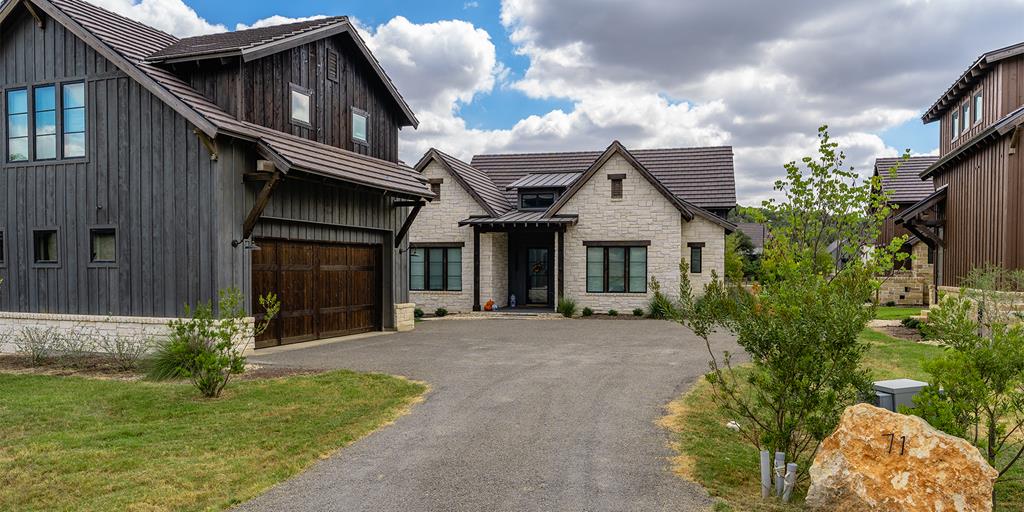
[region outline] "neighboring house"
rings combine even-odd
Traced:
[[[736,227],[723,219],[736,202],[732,149],[728,147],[631,150],[614,141],[605,151],[583,152],[477,155],[468,164],[433,148],[415,166],[431,184],[438,197],[422,210],[410,233],[410,298],[428,313],[441,306],[451,311],[479,310],[489,301],[506,308],[514,295],[518,306],[553,307],[562,296],[601,313],[613,308],[623,312],[646,306],[651,295],[650,280],[656,277],[665,293],[678,294],[680,262],[698,292],[714,273],[723,276],[725,236]]]
[[[1024,42],[986,53],[977,59],[923,115],[923,122],[940,122],[939,159],[920,174],[920,178],[934,180],[935,192],[898,214],[897,222],[937,251],[935,259],[936,285],[957,287],[973,268],[989,264],[1015,269],[1024,267],[1024,188],[1024,168],[1021,157],[1021,134],[1024,122]]]
[[[908,237],[901,250],[908,258],[896,263],[894,271],[883,280],[878,295],[878,301],[883,304],[890,303],[901,305],[927,305],[929,301],[928,289],[933,283],[933,267],[935,252],[895,220],[901,213],[935,192],[931,178],[922,180],[918,175],[937,161],[939,157],[929,156],[919,156],[906,159],[897,157],[876,159],[874,166],[874,175],[880,178],[882,192],[886,194],[893,211],[885,222],[877,242],[878,246],[886,246],[895,238],[904,235]],[[893,168],[897,168],[895,175],[890,174]]]
[[[218,291],[233,287],[243,291],[248,309],[262,293],[277,292],[282,304],[281,313],[257,347],[411,325],[404,235],[423,200],[434,197],[420,174],[398,161],[398,130],[418,122],[348,19],[339,17],[250,30],[180,39],[79,0],[8,1],[0,9],[0,77],[4,98],[4,147],[0,193],[0,324],[55,326],[88,324],[127,335],[145,335],[164,330],[168,319],[184,315],[185,305],[217,300]]]
[[[736,224],[737,230],[743,233],[750,239],[753,246],[753,254],[758,255],[763,254],[765,242],[767,238],[767,228],[764,224],[753,222],[741,222]]]

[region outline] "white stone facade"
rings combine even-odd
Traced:
[[[165,339],[170,333],[168,324],[175,318],[106,316],[90,315],[76,315],[0,312],[0,339],[6,342],[0,344],[0,353],[10,353],[15,351],[14,339],[24,328],[53,329],[63,333],[74,333],[94,335],[100,337],[125,337],[142,342],[155,342]],[[251,336],[242,341],[244,351],[249,354],[255,349],[254,340]],[[248,321],[253,322],[253,318],[249,316]]]
[[[415,327],[414,303],[401,303],[395,305],[395,319],[394,323],[396,331],[401,332],[413,331]]]

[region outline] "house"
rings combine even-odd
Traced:
[[[398,160],[398,130],[418,125],[416,117],[345,16],[278,26],[180,39],[80,0],[12,0],[0,6],[0,77],[4,98],[4,150],[0,183],[0,327],[90,325],[124,335],[145,336],[164,331],[168,319],[183,316],[185,305],[217,300],[219,290],[241,289],[249,309],[263,293],[277,292],[283,306],[280,315],[255,345],[259,347],[359,332],[411,326],[405,235],[418,209],[433,195],[421,175]]]
[[[935,191],[901,212],[896,221],[935,250],[935,282],[938,287],[958,287],[972,269],[989,264],[1015,269],[1024,267],[1024,207],[1024,168],[1021,157],[1021,134],[1024,122],[1024,42],[982,54],[927,110],[922,118],[925,123],[940,122],[939,158],[919,174],[920,179],[932,179]]]
[[[616,140],[603,151],[488,155],[477,155],[468,163],[432,148],[415,166],[433,187],[436,198],[422,210],[410,233],[410,298],[428,313],[441,306],[450,311],[479,310],[491,302],[500,307],[552,307],[564,296],[598,312],[614,309],[624,312],[645,307],[652,295],[651,278],[656,278],[666,293],[678,292],[681,263],[697,291],[715,274],[724,275],[725,236],[736,228],[724,218],[736,203],[732,147],[629,150]]]
[[[933,282],[933,268],[935,252],[918,237],[896,222],[897,217],[904,211],[935,192],[933,182],[930,178],[922,180],[918,175],[939,160],[934,156],[915,156],[905,160],[899,157],[875,159],[873,175],[879,178],[882,193],[886,194],[893,211],[886,219],[877,242],[877,246],[887,246],[895,237],[908,236],[901,251],[907,255],[906,259],[896,262],[894,270],[882,280],[877,299],[880,304],[892,303],[898,305],[929,305],[929,290]]]
[[[764,224],[755,222],[739,222],[735,224],[738,231],[744,233],[750,239],[753,246],[753,254],[758,255],[763,254],[765,242],[768,236],[767,228]]]

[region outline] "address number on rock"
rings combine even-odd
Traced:
[[[887,453],[892,454],[894,450],[896,437],[895,433],[886,433],[881,436],[888,439],[888,446]],[[900,436],[899,451],[900,456],[904,455],[905,451],[906,440],[906,436]]]

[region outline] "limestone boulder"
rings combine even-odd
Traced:
[[[868,510],[882,512],[950,512],[991,511],[993,485],[998,472],[988,464],[977,448],[964,440],[936,430],[921,418],[899,414],[866,404],[859,404],[846,408],[836,431],[824,441],[812,464],[807,502],[812,509],[842,512],[859,512]]]

